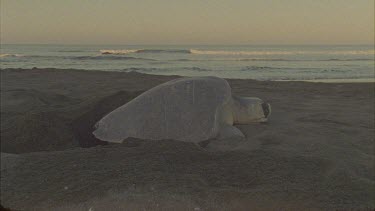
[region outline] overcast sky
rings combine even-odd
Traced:
[[[374,40],[374,0],[1,0],[1,43],[70,44],[372,44]]]

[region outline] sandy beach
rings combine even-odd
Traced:
[[[272,104],[272,114],[267,124],[238,125],[239,129],[246,135],[246,140],[221,141],[213,139],[205,148],[188,143],[169,140],[157,141],[129,139],[120,144],[108,144],[92,137],[92,126],[107,113],[124,104],[148,89],[179,76],[161,76],[136,73],[93,71],[66,69],[5,69],[1,70],[1,205],[18,210],[143,210],[250,210],[271,210],[284,209],[288,210],[321,209],[375,209],[374,148],[374,83],[318,83],[287,81],[262,81],[238,79],[228,79],[234,95],[258,97]]]

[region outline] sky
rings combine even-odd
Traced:
[[[374,0],[0,0],[0,36],[1,43],[34,44],[148,44],[152,45],[165,44],[214,44],[231,45],[254,44],[374,44]]]

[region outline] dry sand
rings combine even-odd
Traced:
[[[177,77],[173,76],[161,76],[130,73],[48,69],[1,69],[1,205],[15,209],[103,210],[239,210],[314,209],[326,209],[375,208],[374,149],[374,83],[349,83],[263,82],[251,80],[229,80],[234,94],[245,96],[257,96],[271,103],[273,110],[269,123],[238,126],[246,136],[247,140],[212,141],[204,148],[191,144],[171,140],[153,141],[129,139],[122,144],[107,144],[96,139],[91,135],[92,125],[106,113],[123,104],[153,86]]]

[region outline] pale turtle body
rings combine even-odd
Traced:
[[[97,138],[104,141],[120,143],[128,137],[143,139],[154,140],[170,139],[196,143],[215,138],[226,138],[234,136],[244,137],[241,131],[232,125],[235,124],[244,124],[252,122],[265,122],[270,112],[270,106],[258,98],[249,98],[233,97],[231,93],[231,89],[227,81],[223,79],[215,77],[193,77],[173,80],[157,86],[145,92],[126,104],[116,109],[105,116],[96,124],[96,129],[93,133]]]

